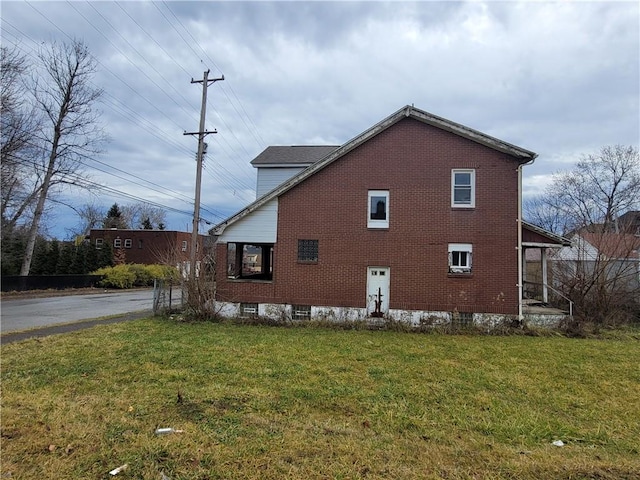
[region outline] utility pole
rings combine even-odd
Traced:
[[[197,247],[200,213],[201,179],[205,136],[212,133],[218,133],[215,129],[212,131],[206,131],[205,128],[207,90],[208,86],[214,82],[224,80],[224,74],[221,78],[208,79],[209,69],[204,74],[203,80],[197,80],[191,79],[191,83],[203,83],[202,102],[199,129],[197,132],[184,132],[184,135],[198,135],[198,147],[196,160],[197,162],[196,176],[195,195],[194,212],[190,256],[190,279],[195,282],[196,274],[196,261],[197,257],[196,253]]]

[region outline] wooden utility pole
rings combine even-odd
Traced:
[[[190,256],[190,280],[195,281],[196,276],[197,246],[200,215],[200,206],[201,186],[202,166],[204,150],[204,139],[206,135],[218,132],[214,129],[213,131],[206,131],[205,128],[207,90],[208,86],[214,82],[224,80],[224,74],[221,78],[208,79],[209,69],[204,74],[203,80],[195,80],[192,78],[191,83],[203,83],[202,102],[199,128],[199,132],[184,132],[184,135],[198,135],[198,147],[196,160],[197,162],[196,176],[195,195],[194,212]]]

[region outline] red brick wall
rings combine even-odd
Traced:
[[[517,272],[517,163],[509,156],[407,117],[279,197],[278,218],[278,237],[274,255],[274,282],[266,286],[239,282],[217,284],[222,295],[244,301],[337,306],[364,307],[366,298],[367,266],[390,266],[390,308],[418,310],[490,312],[516,314],[518,305]],[[476,207],[472,209],[451,209],[451,172],[452,168],[476,168]],[[389,190],[389,230],[375,230],[367,228],[368,190]],[[469,277],[453,277],[448,274],[448,243],[473,243],[473,274]],[[314,265],[297,263],[297,239],[319,239],[319,262]]]
[[[178,231],[133,229],[92,229],[89,237],[91,244],[96,245],[96,239],[101,238],[105,244],[109,244],[113,247],[115,238],[119,238],[125,255],[125,262],[131,264],[151,264],[164,263],[171,257],[172,261],[181,262],[190,261],[191,239],[191,233]],[[202,246],[204,242],[204,236],[200,235],[198,257],[202,258]],[[131,239],[131,248],[125,248],[125,239]],[[187,251],[182,251],[182,241],[187,241]]]

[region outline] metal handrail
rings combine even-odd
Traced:
[[[566,296],[556,289],[549,285],[544,283],[533,282],[525,280],[524,283],[526,283],[534,285],[540,285],[549,289],[555,293],[569,302],[569,314],[572,318],[573,314],[573,302]]]

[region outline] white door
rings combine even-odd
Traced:
[[[367,294],[367,313],[373,316],[377,314],[381,315],[389,311],[389,274],[390,270],[389,267],[368,267]]]

